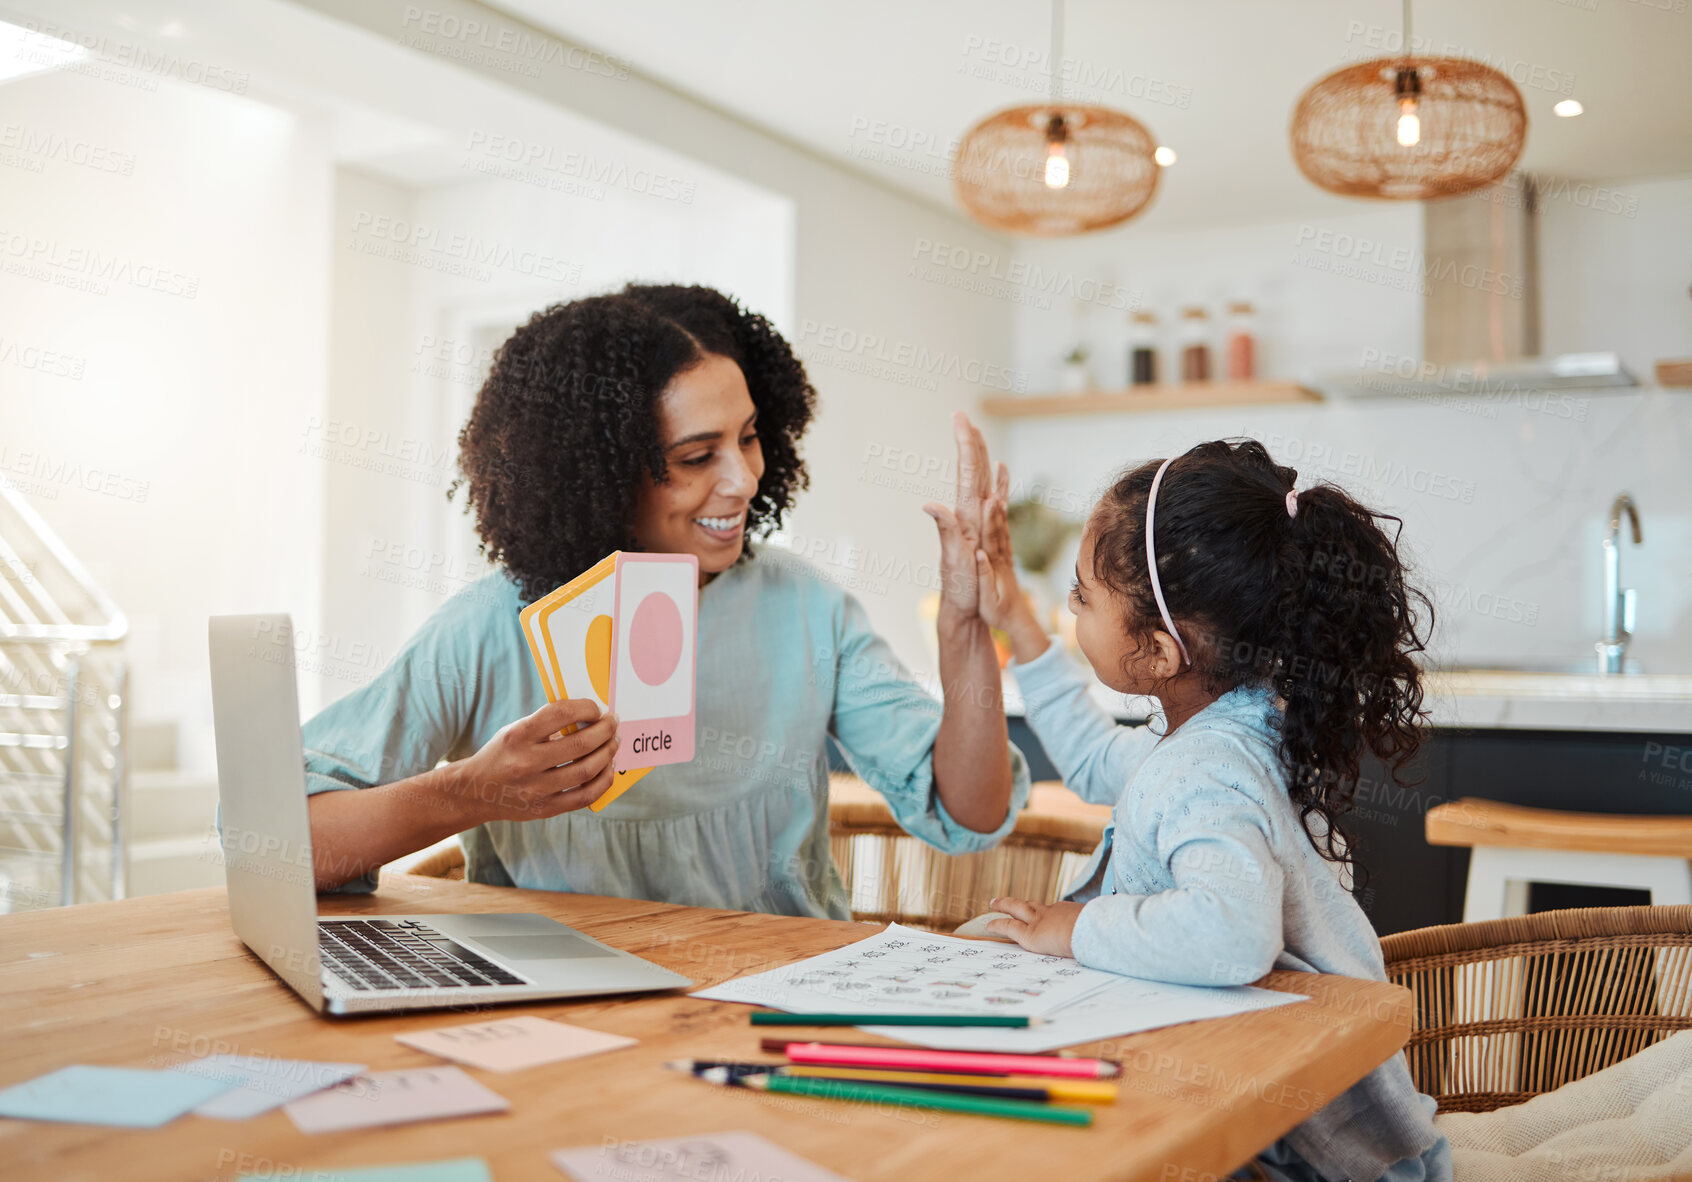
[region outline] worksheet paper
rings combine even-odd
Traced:
[[[1113,982],[1044,1014],[1042,1025],[1019,1029],[863,1025],[860,1030],[943,1050],[1039,1053],[1196,1020],[1229,1016],[1308,1000],[1306,996],[1248,987],[1201,987],[1170,984],[1114,975]]]
[[[759,974],[743,977],[694,994],[708,1000],[746,1003],[798,1013],[848,1012],[855,1014],[997,1014],[1039,1016],[1117,980],[1116,975],[1082,966],[1072,959],[1033,953],[1014,945],[937,935],[891,924],[877,935],[837,950]]]
[[[795,1013],[910,1014],[1011,1014],[1042,1018],[1042,1024],[1025,1028],[892,1026],[862,1025],[859,1029],[936,1049],[1037,1053],[1185,1022],[1231,1015],[1309,1000],[1302,995],[1245,987],[1211,988],[1147,981],[1079,966],[1073,959],[1031,953],[1014,945],[931,934],[892,924],[876,936],[825,954],[694,993],[703,999],[753,1004]]]

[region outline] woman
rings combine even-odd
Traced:
[[[826,738],[831,734],[908,832],[951,854],[989,848],[1005,836],[1028,795],[1027,767],[1007,737],[996,652],[976,609],[975,547],[989,485],[986,447],[961,415],[958,510],[927,505],[941,532],[943,589],[939,628],[943,706],[916,686],[852,597],[789,556],[757,555],[749,540],[777,526],[807,477],[797,449],[816,397],[789,345],[765,320],[709,288],[630,286],[618,294],[583,299],[540,312],[502,346],[460,439],[462,471],[485,551],[502,569],[461,592],[434,614],[375,681],[326,708],[303,728],[317,886],[370,891],[381,864],[461,832],[471,881],[784,914],[847,918],[849,901],[828,849]],[[692,762],[658,767],[600,813],[581,812],[609,787],[617,721],[583,698],[548,704],[520,631],[519,610],[617,549],[695,554],[700,565],[696,755]],[[569,724],[587,724],[565,738],[549,739]]]

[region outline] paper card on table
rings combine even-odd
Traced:
[[[501,1020],[395,1035],[397,1041],[432,1054],[487,1070],[503,1072],[515,1071],[551,1062],[591,1055],[636,1044],[638,1040],[531,1016],[521,1016]]]
[[[290,1102],[283,1108],[298,1129],[306,1133],[328,1133],[370,1127],[507,1111],[510,1102],[467,1075],[460,1067],[445,1067],[374,1072],[356,1076],[328,1090]]]
[[[64,1068],[0,1091],[0,1115],[28,1119],[134,1127],[155,1127],[165,1124],[229,1088],[226,1082],[167,1071],[78,1065]]]
[[[743,977],[694,994],[705,999],[762,1005],[797,1013],[837,1012],[899,1014],[913,1013],[1041,1015],[1119,979],[1116,975],[1085,967],[1068,958],[1031,953],[1019,947],[938,935],[892,924],[878,934],[846,947],[763,973]]]
[[[309,1175],[313,1182],[493,1182],[492,1175],[484,1160],[479,1158],[461,1158],[456,1159],[385,1166],[340,1168],[315,1166]],[[242,1175],[236,1182],[274,1182],[276,1174]]]
[[[654,766],[691,761],[694,745],[694,706],[697,609],[697,559],[692,555],[615,552],[576,578],[528,606],[519,614],[523,631],[549,700],[584,697],[619,715],[619,738],[614,785],[590,807],[600,812]]]
[[[194,1108],[195,1115],[231,1120],[244,1120],[261,1114],[292,1100],[332,1086],[365,1070],[365,1064],[334,1063],[281,1059],[269,1057],[222,1054],[194,1060],[171,1067],[170,1071],[203,1078],[223,1081],[230,1089]]]
[[[624,1182],[667,1182],[706,1179],[761,1179],[785,1182],[849,1182],[844,1177],[823,1168],[751,1132],[731,1131],[652,1141],[614,1141],[601,1146],[556,1150],[550,1157],[559,1170],[581,1182],[602,1182],[609,1177]]]
[[[1045,1013],[1040,1026],[1023,1029],[862,1025],[859,1029],[937,1049],[1015,1053],[1039,1053],[1190,1021],[1229,1016],[1309,1000],[1303,995],[1246,987],[1197,987],[1116,977],[1112,983]]]

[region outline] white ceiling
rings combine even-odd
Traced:
[[[700,4],[698,0],[492,0],[496,7],[578,44],[625,58],[642,74],[938,204],[956,208],[943,170],[945,146],[993,110],[1038,100],[1046,91],[1050,9],[1042,0],[752,0]],[[1341,65],[1397,50],[1401,5],[1388,0],[1071,0],[1066,9],[1065,57],[1084,73],[1081,98],[1126,110],[1179,154],[1142,224],[1195,225],[1320,215],[1348,204],[1317,190],[1295,169],[1286,137],[1291,110],[1305,87]],[[1692,11],[1673,11],[1679,0],[1440,0],[1414,5],[1414,34],[1434,51],[1480,58],[1512,75],[1524,95],[1531,123],[1522,167],[1567,178],[1617,180],[1692,173]],[[1550,107],[1562,97],[1578,97],[1587,113],[1576,119],[1555,118]],[[926,137],[932,149],[903,147],[905,137]]]

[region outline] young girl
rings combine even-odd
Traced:
[[[1338,818],[1349,806],[1364,749],[1372,750],[1397,770],[1419,744],[1422,688],[1412,654],[1423,650],[1432,605],[1408,584],[1395,542],[1372,512],[1330,483],[1295,492],[1295,470],[1275,464],[1260,442],[1210,442],[1123,474],[1093,510],[1083,536],[1070,599],[1079,646],[1101,681],[1120,693],[1156,696],[1168,723],[1162,732],[1119,726],[1089,698],[1085,673],[1048,638],[1015,585],[1002,497],[990,502],[978,557],[981,616],[1008,634],[1030,724],[1071,789],[1092,802],[1114,802],[1113,819],[1089,868],[1062,902],[997,899],[987,930],[1035,950],[1144,979],[1217,986],[1247,984],[1274,968],[1385,980],[1380,944],[1352,892],[1353,856]],[[1258,1164],[1274,1178],[1410,1181],[1450,1178],[1449,1147],[1431,1122],[1435,1101],[1417,1092],[1400,1053],[1264,1152]]]

